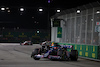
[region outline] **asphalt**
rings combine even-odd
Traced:
[[[45,59],[43,58],[39,60],[35,60],[32,58],[31,57],[31,53],[33,50],[34,49],[40,47],[42,47],[38,44],[34,44],[31,46],[32,45],[28,46],[22,46],[18,43],[13,43],[15,44],[11,43],[7,44],[9,43],[0,43],[0,67],[100,67],[100,62],[92,61],[80,58],[79,57],[78,61],[52,61],[48,59]]]

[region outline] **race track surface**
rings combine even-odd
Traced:
[[[42,47],[38,44],[34,44],[31,46],[32,45],[28,46],[29,45],[25,46],[22,46],[18,44],[20,43],[0,43],[0,67],[100,67],[100,62],[92,61],[84,59],[79,58],[78,61],[53,61],[46,59],[43,58],[39,60],[35,60],[31,58],[31,53],[33,50],[34,49],[38,47]]]

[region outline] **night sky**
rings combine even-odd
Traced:
[[[7,8],[7,7],[9,8],[4,11],[0,11],[0,28],[2,29],[3,27],[8,28],[16,28],[18,27],[24,29],[48,29],[48,16],[50,17],[54,15],[55,14],[57,9],[58,9],[62,10],[60,11],[68,9],[73,8],[84,5],[84,4],[88,4],[92,2],[96,2],[96,0],[94,1],[85,1],[87,2],[83,1],[83,2],[80,0],[74,0],[76,1],[70,0],[49,0],[52,2],[48,3],[48,0],[0,0],[0,7],[4,7]],[[39,8],[43,8],[43,12],[39,12],[38,10]],[[20,10],[21,7],[25,8],[24,9],[24,10],[22,13]],[[10,11],[10,12],[7,11],[11,10]]]

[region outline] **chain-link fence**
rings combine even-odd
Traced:
[[[98,3],[95,3],[93,4],[84,5],[84,6],[78,8],[78,9],[79,10],[77,14],[77,9],[71,9],[67,10],[70,12],[68,14],[65,10],[64,14],[62,13],[60,13],[64,15],[57,16],[58,19],[62,19],[66,21],[61,21],[62,33],[62,39],[61,37],[59,41],[61,42],[70,43],[86,44],[99,45],[100,45],[100,4]],[[98,7],[95,5],[98,4]]]

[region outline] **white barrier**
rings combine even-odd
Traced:
[[[20,43],[0,43],[0,45],[20,45]]]

